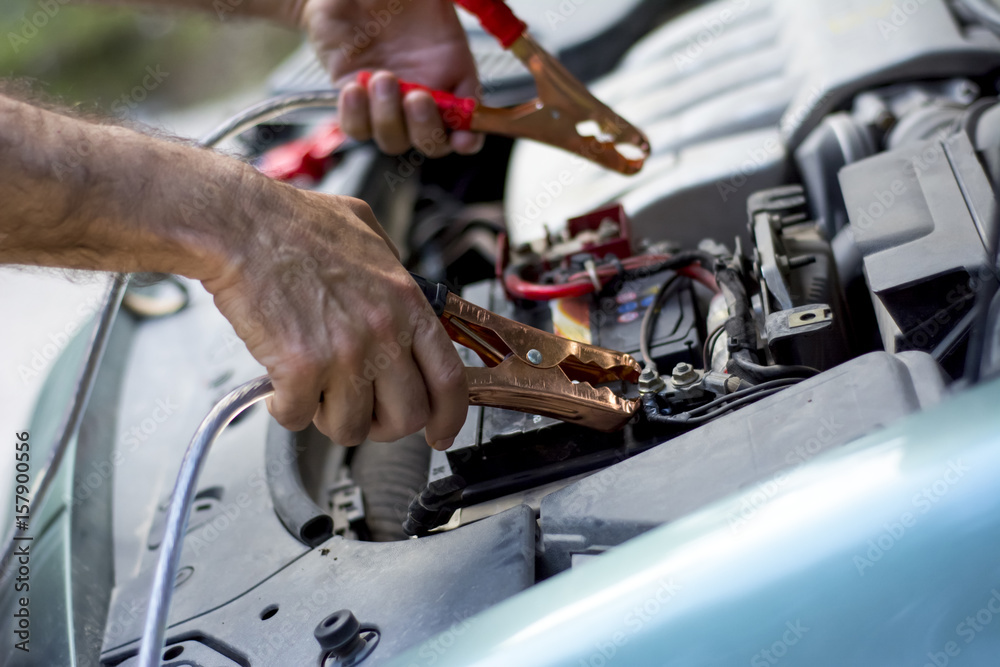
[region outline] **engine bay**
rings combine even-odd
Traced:
[[[339,143],[316,172],[286,174],[296,185],[364,198],[402,250],[405,267],[497,315],[568,339],[630,355],[642,365],[633,381],[599,383],[636,407],[614,428],[600,430],[530,412],[473,405],[453,448],[431,452],[419,433],[402,441],[335,449],[314,427],[295,434],[279,427],[259,405],[240,416],[221,437],[202,474],[181,557],[167,640],[195,665],[314,664],[320,652],[312,628],[336,609],[350,609],[376,643],[364,661],[378,665],[522,591],[739,491],[756,488],[766,503],[774,477],[932,405],[998,357],[975,339],[982,292],[996,282],[997,212],[994,185],[1000,178],[1000,38],[978,3],[745,0],[670,5],[636,0],[617,8],[624,17],[559,48],[560,57],[602,98],[647,132],[654,151],[642,173],[627,178],[540,144],[491,137],[479,156],[427,160],[417,153],[387,157],[369,144]],[[177,416],[142,434],[142,449],[117,436],[105,446],[127,453],[106,496],[74,492],[73,505],[106,504],[104,532],[114,536],[113,562],[95,572],[115,584],[101,638],[103,665],[135,665],[142,614],[183,444],[216,399],[260,370],[198,284],[190,282],[188,307],[166,318],[131,318],[120,327],[126,350],[95,400],[126,436],[158,400],[177,406]],[[309,113],[289,124],[259,126],[242,137],[244,151],[267,171],[286,142],[328,131],[328,117]],[[509,66],[472,30],[488,101],[524,98],[525,74]],[[316,63],[294,58],[275,74],[274,90],[311,87]],[[79,471],[110,454],[96,446],[78,456]],[[735,532],[757,509],[749,506],[729,519]],[[460,347],[468,367],[484,366],[483,358]],[[649,27],[640,40],[633,30],[638,18]],[[566,21],[589,17],[584,5]]]

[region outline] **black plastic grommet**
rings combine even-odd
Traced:
[[[314,631],[314,635],[326,655],[328,653],[342,659],[348,657],[365,646],[365,643],[361,636],[361,629],[359,621],[350,610],[344,609],[331,614],[318,624]]]

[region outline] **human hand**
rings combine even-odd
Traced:
[[[255,175],[248,227],[252,230],[237,252],[238,259],[203,283],[254,357],[267,368],[276,392],[268,407],[277,421],[290,430],[302,430],[312,421],[335,442],[351,447],[368,437],[376,441],[395,441],[424,427],[428,443],[438,449],[448,448],[466,419],[468,397],[464,367],[452,343],[421,291],[399,262],[394,249],[367,204],[359,200],[299,190]]]
[[[446,130],[432,96],[425,91],[413,91],[401,97],[397,77],[466,97],[478,97],[479,81],[467,39],[450,0],[305,0],[300,19],[326,68],[342,86],[339,101],[340,124],[346,133],[358,140],[373,139],[384,152],[398,155],[413,146],[429,157],[440,157],[450,153],[473,154],[482,148],[483,136],[478,133]],[[377,70],[366,88],[354,81],[357,71]]]

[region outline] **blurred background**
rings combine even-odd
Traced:
[[[235,111],[265,96],[266,76],[303,41],[300,33],[256,20],[240,19],[230,12],[200,14],[129,9],[96,5],[59,4],[61,0],[48,1],[49,12],[36,0],[3,0],[0,4],[0,77],[28,79],[36,91],[64,105],[138,120],[181,136],[196,137]],[[78,273],[71,276],[53,270],[0,267],[0,318],[18,325],[0,327],[0,430],[7,434],[25,429],[39,390],[51,364],[52,345],[60,346],[62,332],[84,325],[105,288],[106,276]],[[7,481],[14,457],[0,456],[0,487]],[[218,0],[221,8],[240,4],[235,0]],[[160,74],[154,78],[148,76],[150,69]]]
[[[143,10],[88,4],[58,4],[67,0],[52,0],[51,17],[36,0],[4,0],[0,5],[0,26],[4,27],[0,50],[0,76],[29,78],[38,89],[71,105],[95,105],[111,112],[112,104],[141,84],[148,66],[169,73],[141,103],[143,116],[175,111],[227,98],[250,87],[259,87],[270,71],[302,41],[300,33],[257,20],[238,18],[235,11],[223,11],[240,2],[218,0],[219,11],[202,14],[177,11]]]

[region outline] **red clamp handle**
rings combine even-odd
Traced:
[[[511,9],[501,0],[454,0],[454,2],[476,16],[485,30],[496,38],[506,50],[527,30],[526,24],[515,16]]]
[[[424,90],[431,94],[440,110],[443,122],[450,130],[470,130],[473,115],[478,103],[475,99],[459,97],[447,92],[432,89],[422,85],[409,82],[399,81],[400,91],[403,96],[414,90]],[[373,73],[366,71],[362,71],[357,74],[357,82],[367,89]]]

